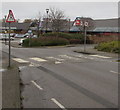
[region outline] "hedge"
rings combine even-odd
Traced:
[[[29,44],[30,44],[30,47],[34,47],[37,46],[35,47],[40,46],[52,46],[65,45],[69,44],[69,41],[67,39],[55,37],[39,37],[41,38],[37,38],[25,39],[23,42],[23,46],[25,47],[29,47]],[[30,43],[29,43],[29,42],[30,42]]]
[[[84,34],[78,33],[70,33],[56,32],[49,32],[51,33],[47,33],[43,34],[43,37],[58,37],[67,39],[72,45],[72,43],[76,43],[79,44],[77,43],[81,44],[79,43],[83,44],[84,42]],[[88,37],[87,38],[87,43],[90,43],[90,41]]]

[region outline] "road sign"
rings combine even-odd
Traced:
[[[87,28],[88,26],[88,22],[85,22],[84,24]]]
[[[16,21],[13,14],[12,10],[9,10],[9,13],[7,17],[6,22],[12,23],[10,22],[16,22]]]
[[[78,25],[76,26],[80,25],[81,21],[80,20],[76,20],[75,23],[75,25]]]
[[[76,17],[74,24],[74,25],[79,26],[80,26],[81,22],[80,17]]]
[[[28,30],[28,33],[31,34],[32,32],[32,30]]]

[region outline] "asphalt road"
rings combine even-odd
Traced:
[[[73,50],[83,49],[83,46],[78,46],[76,47],[67,47],[33,48],[13,48],[12,46],[12,59],[19,63],[21,72],[20,74],[23,82],[24,86],[22,89],[23,105],[24,108],[117,108],[118,104],[118,62],[116,62],[117,57],[112,57],[104,55],[85,55],[78,53],[73,52]],[[8,46],[7,46],[3,44],[3,51],[8,52]],[[87,46],[88,50],[92,46]]]

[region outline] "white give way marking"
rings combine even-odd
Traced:
[[[44,62],[48,60],[46,60],[41,58],[35,57],[31,58],[28,58],[39,62]]]
[[[91,56],[102,58],[112,58],[110,57],[104,56],[96,55],[88,55]]]
[[[113,73],[119,74],[119,73],[111,70],[110,72]]]
[[[20,58],[11,58],[14,60],[20,63],[28,63],[29,61],[24,60]]]

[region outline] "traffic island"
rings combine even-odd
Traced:
[[[91,51],[92,52],[88,51],[76,50],[72,51],[74,52],[84,54],[88,55],[92,55],[97,54],[95,53]]]
[[[99,51],[96,49],[92,48],[88,48],[85,52],[81,49],[74,50],[72,51],[80,54],[82,54],[86,55],[84,54],[89,55],[99,55],[111,57],[119,59],[118,58],[119,54],[107,52]],[[118,62],[119,62],[119,61],[118,60]]]

